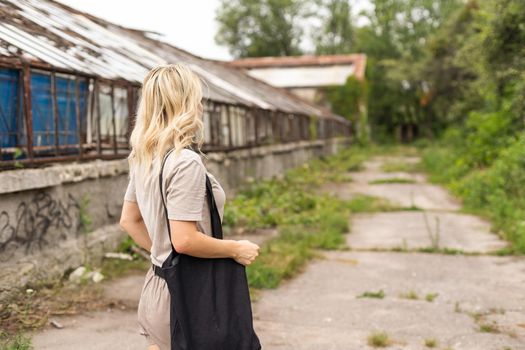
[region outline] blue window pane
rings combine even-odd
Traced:
[[[19,71],[10,69],[0,69],[0,147],[14,147],[18,146],[21,140],[17,140],[24,126],[19,121],[18,115],[19,109],[19,101],[18,97],[19,85]]]
[[[51,75],[32,72],[31,77],[31,98],[33,122],[33,146],[42,146],[53,145],[55,144],[55,140],[54,136],[55,128],[52,110],[51,83]]]
[[[78,129],[76,115],[76,105],[75,101],[76,97],[75,88],[75,78],[69,78],[57,77],[56,82],[58,111],[59,113],[58,123],[59,139],[59,144],[64,145],[70,144],[69,145],[78,143]],[[86,118],[85,114],[87,85],[86,80],[79,80],[79,97],[81,122]]]
[[[53,101],[51,93],[51,76],[46,74],[36,73],[33,72],[31,76],[31,91],[33,118],[33,144],[36,146],[46,146],[55,145],[55,124],[53,116]],[[71,77],[56,76],[56,83],[57,117],[58,145],[74,145],[78,144],[78,128],[76,114],[76,104],[75,81],[75,77]],[[86,97],[88,86],[86,79],[83,79],[79,81],[80,122],[86,120]]]

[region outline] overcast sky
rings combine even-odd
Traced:
[[[124,0],[117,1],[105,0],[58,0],[61,2],[81,10],[121,25],[134,28],[154,31],[165,35],[165,40],[181,48],[203,57],[218,59],[229,59],[230,55],[225,47],[218,46],[214,41],[214,37],[217,30],[217,24],[214,19],[216,10],[220,3],[219,0]],[[354,12],[358,13],[361,9],[369,7],[369,0],[352,0]]]

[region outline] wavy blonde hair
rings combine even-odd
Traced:
[[[174,148],[174,153],[179,153],[182,149],[196,144],[199,150],[203,143],[202,98],[202,86],[200,78],[188,67],[182,64],[160,65],[148,73],[143,82],[141,96],[137,113],[136,122],[130,137],[131,152],[128,158],[130,166],[136,165],[147,172],[151,169],[153,159],[157,156],[163,156],[169,149]]]

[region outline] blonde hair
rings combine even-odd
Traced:
[[[131,152],[128,158],[130,166],[137,165],[145,172],[149,172],[154,158],[158,156],[162,157],[169,149],[174,148],[174,153],[178,153],[184,148],[189,147],[193,144],[197,144],[199,151],[203,141],[202,102],[202,87],[200,78],[184,64],[172,64],[155,67],[149,72],[143,82],[141,96],[137,113],[136,122],[130,137]]]

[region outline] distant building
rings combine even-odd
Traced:
[[[276,87],[287,89],[296,95],[304,99],[314,103],[323,103],[323,90],[329,87],[344,85],[348,77],[352,76],[361,81],[365,79],[366,55],[362,54],[350,54],[348,55],[298,56],[270,57],[248,58],[235,60],[229,63],[233,67],[244,69],[252,76],[268,83]]]

